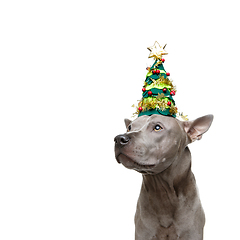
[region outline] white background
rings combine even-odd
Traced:
[[[211,112],[215,117],[213,124],[201,141],[190,144],[193,160],[193,168],[207,220],[205,230],[205,240],[222,239],[239,239],[239,216],[240,212],[239,175],[239,60],[240,48],[239,21],[239,1],[134,1],[130,0],[114,1],[60,1],[10,1],[2,0],[0,4],[0,141],[0,240],[61,239],[102,239],[111,240],[134,239],[134,215],[141,184],[141,175],[125,168],[117,163],[114,156],[114,137],[118,134],[125,132],[124,118],[130,118],[134,110],[131,105],[141,98],[141,90],[146,73],[146,67],[150,65],[147,47],[152,46],[155,41],[167,45],[166,49],[169,54],[164,65],[166,71],[170,72],[178,91],[175,98],[178,109],[188,115],[191,120]]]

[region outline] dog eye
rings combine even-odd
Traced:
[[[129,125],[127,131],[128,133],[131,129],[131,125]]]
[[[163,128],[158,124],[157,124],[154,129],[155,132],[157,132],[161,130]]]

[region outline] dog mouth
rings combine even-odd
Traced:
[[[136,162],[124,154],[122,153],[120,153],[116,158],[118,162],[118,163],[122,163],[126,168],[137,170],[139,172],[144,174],[148,174],[152,172],[150,171],[149,173],[149,170],[153,169],[155,166],[155,164],[141,164]]]

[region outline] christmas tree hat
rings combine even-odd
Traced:
[[[143,115],[161,114],[162,115],[176,117],[178,112],[173,97],[176,93],[176,89],[173,85],[171,80],[169,79],[170,73],[165,71],[163,64],[165,60],[161,56],[168,54],[165,50],[166,45],[162,46],[157,42],[152,46],[147,49],[151,51],[150,52],[149,58],[154,58],[155,61],[152,66],[147,68],[148,72],[142,90],[142,98],[139,102],[136,108],[137,109],[136,113],[139,117]]]

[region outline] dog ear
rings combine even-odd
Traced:
[[[131,124],[132,121],[128,119],[124,119],[125,124],[126,128],[127,128],[129,124]]]
[[[188,136],[191,140],[191,142],[194,142],[196,140],[200,140],[205,132],[207,132],[210,127],[213,120],[213,115],[207,115],[202,117],[195,119],[197,120],[191,121],[187,121],[183,122],[184,124],[184,129],[186,132]]]

